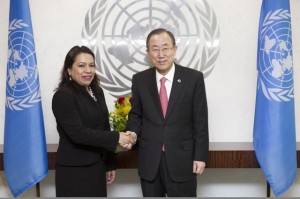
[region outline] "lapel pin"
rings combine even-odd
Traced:
[[[181,83],[181,79],[178,79],[177,82],[180,83]]]

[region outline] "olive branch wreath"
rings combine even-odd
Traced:
[[[204,5],[204,10],[201,8],[199,4],[196,4],[196,8],[200,15],[200,17],[202,24],[204,28],[204,35],[206,42],[203,48],[201,60],[201,69],[204,74],[204,77],[207,77],[212,71],[220,51],[219,45],[215,39],[220,38],[220,33],[217,22],[216,16],[215,14],[206,1],[205,0],[203,1]]]
[[[26,98],[22,99],[15,98],[11,96],[7,96],[6,99],[6,105],[9,109],[14,110],[21,111],[27,108],[33,107],[32,106],[36,103],[37,103],[41,101],[41,96],[39,90],[28,96]],[[9,34],[11,34],[11,32],[15,31],[24,27],[29,27],[23,20],[19,19],[13,19],[9,25]],[[9,56],[10,58],[12,52],[9,48]]]
[[[290,14],[288,10],[279,9],[273,12],[270,11],[266,16],[263,22],[262,29],[262,33],[264,33],[270,25],[278,20],[285,19],[290,19]]]
[[[123,83],[123,81],[115,75],[111,73],[108,67],[105,63],[101,64],[100,58],[101,56],[98,49],[96,45],[98,29],[97,29],[107,5],[107,0],[97,0],[93,5],[88,12],[85,19],[85,25],[82,31],[83,44],[88,45],[93,51],[98,59],[96,59],[97,68],[99,73],[101,77],[102,85],[105,89],[109,90],[113,88],[115,92],[126,92],[125,95],[130,94],[130,87]],[[201,5],[196,4],[196,8],[200,15],[200,19],[203,24],[206,42],[203,48],[201,60],[201,70],[204,74],[204,77],[207,77],[212,71],[219,53],[219,45],[215,41],[220,35],[219,29],[217,23],[216,17],[213,11],[205,0],[203,0],[204,4],[204,10],[199,6]],[[119,95],[110,93],[113,97],[119,97]]]
[[[264,81],[260,78],[258,88],[260,88],[260,84],[262,89],[262,90],[266,98],[270,100],[272,99],[273,100],[280,102],[284,101],[287,102],[294,98],[294,86],[293,86],[289,89],[274,88],[270,88],[265,85]],[[267,29],[268,27],[274,23],[279,20],[286,19],[290,19],[290,14],[288,10],[279,9],[272,12],[270,11],[266,16],[263,22],[262,27],[262,33],[264,33]]]
[[[13,19],[9,25],[9,35],[10,33],[10,32],[14,30],[23,28],[24,27],[28,27],[28,26],[23,20],[19,19],[14,19],[14,21]]]
[[[114,74],[110,72],[109,68],[105,62],[101,63],[101,56],[96,44],[98,32],[98,27],[100,23],[101,19],[102,16],[105,11],[107,4],[107,0],[100,0],[96,1],[88,12],[85,19],[85,25],[82,31],[82,33],[83,43],[89,46],[94,53],[97,58],[96,63],[98,71],[97,71],[101,77],[102,87],[103,87],[107,90],[111,90],[112,87],[116,93],[122,93],[122,95],[126,95],[130,94],[130,87],[123,83],[123,81],[118,77]],[[110,94],[115,97],[119,97],[119,95],[111,93]],[[87,40],[84,38],[88,38]],[[125,94],[123,93],[126,92]]]

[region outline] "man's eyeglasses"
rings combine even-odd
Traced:
[[[161,51],[162,53],[162,54],[166,55],[168,54],[173,50],[174,46],[170,47],[157,48],[153,48],[149,50],[151,54],[156,55],[158,55]]]

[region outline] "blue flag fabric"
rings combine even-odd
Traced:
[[[263,0],[261,10],[258,38],[257,67],[258,75],[255,116],[253,137],[254,147],[258,161],[269,184],[275,195],[278,196],[287,191],[295,179],[297,175],[296,142],[295,122],[294,99],[293,63],[292,40],[291,20],[289,0]]]
[[[32,27],[29,4],[28,0],[10,0],[9,30],[8,37],[8,60],[7,64],[6,97],[4,140],[4,166],[5,176],[9,187],[14,197],[18,196],[33,186],[46,176],[48,172],[47,156],[45,134],[41,101],[40,89],[34,41]]]

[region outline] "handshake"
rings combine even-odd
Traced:
[[[137,140],[137,136],[135,132],[129,131],[125,132],[120,132],[119,141],[120,142],[118,142],[121,147],[121,151],[126,151],[131,149],[134,144],[135,144]]]

